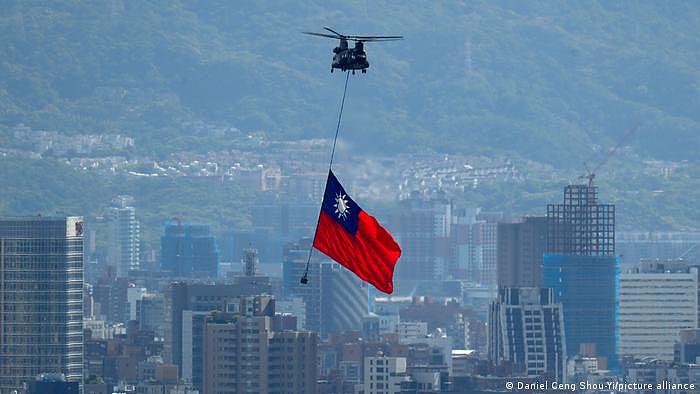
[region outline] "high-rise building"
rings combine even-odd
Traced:
[[[452,209],[452,216],[449,245],[450,255],[446,279],[469,280],[475,281],[476,275],[476,271],[473,265],[471,249],[472,230],[478,212],[478,208],[470,208],[459,207]]]
[[[564,321],[561,304],[555,303],[552,289],[548,288],[524,287],[520,288],[499,288],[498,298],[491,304],[489,314],[489,330],[488,341],[489,359],[498,365],[506,361],[514,364],[516,368],[526,372],[528,377],[547,377],[562,382],[566,376],[566,356],[564,335]]]
[[[167,317],[169,324],[166,324],[166,352],[173,364],[177,365],[182,378],[190,380],[195,388],[201,388],[202,378],[202,332],[204,319],[211,311],[222,310],[228,301],[240,296],[239,286],[222,284],[208,284],[176,282],[169,287],[165,299],[167,303]]]
[[[139,269],[140,265],[140,226],[139,222],[136,218],[135,209],[131,204],[134,199],[129,196],[120,196],[114,200],[115,207],[111,208],[108,214],[109,220],[109,262],[116,267],[117,277],[127,277],[130,271]]]
[[[639,266],[628,272],[620,273],[619,298],[619,357],[630,356],[640,357],[648,356],[659,360],[674,361],[674,344],[680,339],[679,334],[682,330],[696,328],[698,323],[698,270],[681,261],[642,261]]]
[[[543,287],[542,266],[544,253],[546,249],[547,231],[547,217],[526,217],[521,222],[513,223],[498,223],[497,234],[497,281],[499,287]]]
[[[448,244],[450,236],[452,215],[450,202],[443,200],[436,200],[424,201],[416,196],[409,199],[402,201],[400,206],[389,219],[389,228],[402,248],[402,255],[399,263],[396,267],[395,276],[404,280],[426,280],[436,279],[440,280],[445,278],[450,252]]]
[[[545,286],[554,289],[556,301],[562,304],[564,312],[564,321],[567,357],[576,356],[582,344],[595,344],[598,356],[606,357],[609,366],[615,367],[617,360],[617,304],[616,299],[618,275],[618,262],[614,256],[589,256],[555,255],[546,254],[544,258],[543,276]]]
[[[164,229],[164,233],[161,237],[161,268],[180,276],[203,275],[214,277],[218,275],[219,252],[216,239],[212,233],[210,226],[206,225],[183,223],[177,219],[166,223]]]
[[[352,272],[337,263],[324,261],[321,265],[321,291],[320,295],[321,319],[320,334],[322,338],[326,338],[331,334],[346,331],[362,331],[362,319],[368,312],[368,286]]]
[[[474,268],[474,277],[475,281],[489,288],[496,288],[497,284],[497,253],[498,223],[503,217],[502,213],[498,212],[480,212],[476,217],[476,222],[472,225],[471,232],[471,245],[470,245],[472,265]]]
[[[46,373],[63,374],[67,382],[82,382],[83,364],[83,220],[79,217],[33,217],[29,218],[0,218],[0,328],[0,392],[5,393],[20,389],[23,384],[34,381],[39,374]]]
[[[597,188],[591,185],[567,185],[564,190],[564,204],[549,204],[547,208],[547,248],[543,261],[543,272],[544,286],[554,288],[555,300],[563,305],[567,356],[574,356],[579,350],[581,345],[594,345],[599,356],[606,359],[610,368],[615,369],[617,364],[617,289],[619,270],[619,261],[615,254],[615,206],[611,204],[599,204],[597,198]]]
[[[316,358],[318,342],[316,333],[299,331],[276,331],[272,330],[274,315],[274,302],[270,297],[261,296],[257,297],[242,297],[237,302],[228,304],[225,312],[214,312],[205,319],[203,344],[204,376],[204,393],[300,393],[316,393],[316,379],[317,375]]]

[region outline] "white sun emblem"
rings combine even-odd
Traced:
[[[335,209],[335,213],[337,214],[339,218],[346,219],[349,212],[348,200],[346,200],[346,196],[341,193],[338,193],[335,198],[336,203],[334,205]]]

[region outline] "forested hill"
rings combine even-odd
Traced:
[[[480,1],[458,2],[342,1],[61,1],[4,1],[0,10],[0,130],[6,132],[20,122],[31,127],[72,133],[122,133],[136,138],[138,149],[157,154],[183,148],[210,149],[205,138],[194,138],[188,125],[195,120],[231,126],[246,132],[262,131],[278,139],[331,135],[343,82],[341,75],[329,73],[333,41],[299,34],[326,25],[349,34],[404,34],[406,41],[367,44],[371,67],[368,74],[352,76],[343,136],[361,149],[385,152],[426,146],[444,152],[512,154],[564,167],[579,166],[597,146],[610,146],[636,123],[643,126],[630,143],[643,157],[697,161],[700,148],[700,3],[693,1],[591,1],[569,2]]]

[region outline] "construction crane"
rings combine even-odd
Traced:
[[[578,177],[578,179],[588,179],[588,187],[589,193],[592,193],[594,184],[594,180],[596,172],[603,166],[630,137],[640,129],[640,125],[636,125],[627,131],[615,146],[609,150],[597,165],[592,169],[589,168],[587,163],[584,162],[584,166],[586,170],[586,174]]]

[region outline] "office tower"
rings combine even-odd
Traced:
[[[109,229],[109,262],[116,267],[117,277],[127,277],[130,270],[138,270],[140,266],[140,226],[139,222],[136,218],[134,206],[129,205],[133,203],[133,198],[129,196],[119,196],[114,201],[115,206],[111,208],[108,213]]]
[[[470,247],[472,264],[474,268],[474,278],[476,282],[488,287],[493,288],[497,287],[497,239],[498,223],[503,217],[502,213],[498,212],[480,212],[476,217],[476,221],[472,226],[470,239],[471,243]]]
[[[219,255],[217,243],[210,226],[206,225],[183,223],[177,219],[166,223],[164,229],[164,233],[161,237],[161,268],[174,274],[180,276],[202,275],[212,277],[216,277],[218,273]]]
[[[628,272],[620,273],[619,298],[619,356],[648,356],[659,360],[674,361],[674,345],[679,339],[679,334],[683,329],[696,329],[698,321],[698,268],[689,268],[687,264],[681,261],[642,261],[639,266]]]
[[[376,355],[378,356],[364,358],[364,376],[363,389],[365,394],[396,394],[404,392],[401,385],[410,382],[411,378],[407,373],[407,359],[404,357],[388,357],[381,354]]]
[[[79,217],[34,217],[30,218],[0,218],[0,312],[2,320],[0,324],[0,392],[11,392],[32,381],[41,373],[63,374],[67,382],[81,382],[83,369],[83,220]]]
[[[543,273],[545,286],[554,289],[556,300],[564,307],[564,322],[566,341],[567,357],[576,355],[582,344],[595,344],[599,356],[605,357],[610,364],[615,365],[617,358],[617,348],[616,344],[617,330],[616,321],[617,317],[616,288],[618,274],[616,258],[607,256],[585,256],[545,255]]]
[[[547,229],[547,217],[526,217],[522,221],[514,223],[498,223],[497,232],[497,282],[499,287],[543,287],[542,269],[543,256],[546,249]]]
[[[242,297],[236,302],[227,303],[226,312],[214,312],[205,319],[203,356],[204,362],[204,393],[316,393],[316,369],[317,335],[311,332],[287,331],[277,332],[273,330],[274,302],[268,297],[262,297]]]
[[[362,318],[368,313],[368,286],[353,273],[337,263],[324,261],[321,265],[321,297],[320,301],[321,309],[321,338],[326,338],[331,334],[346,331],[362,331]]]
[[[446,277],[450,253],[449,242],[452,216],[450,203],[442,200],[424,201],[415,196],[409,199],[401,201],[400,205],[391,216],[388,222],[390,231],[395,237],[402,249],[402,254],[399,262],[396,267],[395,277],[404,280],[440,280]],[[397,281],[397,285],[401,285],[402,281]]]
[[[547,377],[561,382],[566,376],[566,359],[562,305],[554,302],[554,295],[551,288],[522,287],[520,288],[499,288],[497,299],[491,303],[489,314],[489,332],[488,339],[489,359],[497,365],[505,361],[515,364],[516,368],[527,373],[527,377]]]
[[[466,280],[474,280],[475,277],[472,259],[471,244],[472,227],[475,221],[478,209],[474,208],[470,209],[464,208],[452,208],[452,215],[449,246],[449,258],[448,271],[446,277],[447,279]]]
[[[600,204],[597,200],[597,188],[591,185],[567,185],[564,190],[564,204],[549,204],[547,210],[547,249],[543,261],[544,286],[554,289],[556,301],[563,305],[567,356],[575,356],[582,344],[595,344],[599,357],[604,357],[613,370],[617,364],[617,290],[619,261],[614,254],[615,238],[615,206],[611,204]]]

